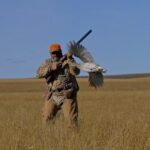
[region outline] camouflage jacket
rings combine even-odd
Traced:
[[[64,61],[62,65],[63,67],[55,71],[52,71],[51,68],[52,60],[49,58],[44,61],[38,69],[36,75],[37,78],[45,78],[48,85],[49,91],[51,91],[56,92],[54,93],[61,92],[72,91],[72,93],[76,93],[79,89],[78,82],[77,84],[76,77],[74,77],[80,73],[80,70],[74,65],[75,61],[72,57],[72,59],[68,59]]]

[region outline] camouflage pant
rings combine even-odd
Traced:
[[[78,111],[78,106],[77,101],[75,96],[73,99],[65,99],[61,107],[58,107],[54,102],[52,99],[46,100],[45,101],[45,102],[43,110],[43,120],[44,124],[49,121],[53,120],[56,115],[58,111],[58,110],[62,109],[64,117],[67,123],[67,126],[70,127],[77,127],[77,123]]]

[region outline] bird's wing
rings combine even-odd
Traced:
[[[73,41],[74,42],[69,42],[68,46],[67,44],[68,49],[68,53],[70,53],[70,54],[75,56],[76,57],[77,57],[82,61],[85,63],[86,62],[93,62],[94,64],[94,59],[90,53],[83,45],[79,44],[77,44]]]
[[[96,88],[102,86],[103,84],[103,71],[102,67],[99,71],[99,69],[94,71],[91,71],[91,67],[93,66],[95,67],[96,65],[94,59],[90,53],[85,47],[80,44],[76,44],[73,40],[73,42],[69,42],[68,47],[68,53],[71,55],[73,55],[77,57],[82,61],[85,62],[81,65],[79,64],[76,66],[80,67],[78,68],[89,73],[89,85]],[[101,67],[98,65],[97,65],[97,66]],[[95,69],[94,67],[93,69]]]
[[[89,85],[93,87],[97,88],[103,85],[104,79],[102,72],[90,72],[89,75]]]

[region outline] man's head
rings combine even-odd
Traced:
[[[61,58],[62,56],[62,52],[60,44],[56,43],[54,43],[50,45],[49,48],[50,53],[52,58],[57,60]]]

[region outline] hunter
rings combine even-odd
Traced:
[[[39,78],[45,78],[46,82],[47,89],[46,92],[44,105],[43,112],[43,122],[46,123],[54,119],[54,118],[59,110],[62,109],[63,114],[66,121],[69,127],[74,126],[76,127],[78,123],[78,111],[77,94],[79,87],[77,82],[76,77],[80,72],[80,70],[72,64],[75,62],[74,58],[69,53],[63,56],[62,52],[61,45],[57,43],[54,43],[49,46],[49,50],[51,57],[51,58],[45,60],[38,69],[37,72],[36,77]]]

